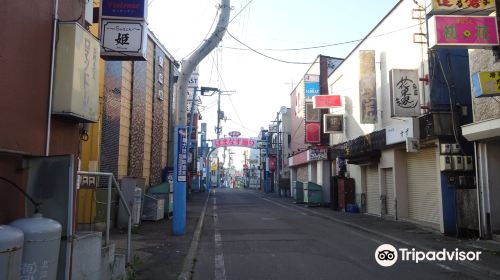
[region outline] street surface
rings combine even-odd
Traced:
[[[210,195],[198,254],[196,259],[193,279],[343,279],[499,279],[493,276],[470,269],[466,264],[453,262],[422,262],[417,264],[408,262],[397,262],[393,267],[382,267],[376,261],[374,255],[378,246],[386,243],[401,247],[405,246],[364,231],[344,225],[318,215],[301,205],[293,205],[251,190],[229,189],[217,189]]]

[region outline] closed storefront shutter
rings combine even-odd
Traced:
[[[383,181],[384,183],[383,188],[385,193],[386,199],[385,204],[386,202],[386,208],[387,212],[386,214],[390,216],[395,216],[395,197],[394,193],[393,174],[393,169],[391,168],[386,168],[388,169],[383,169],[383,174],[384,176]]]
[[[308,166],[306,165],[302,165],[304,166],[299,166],[297,169],[297,181],[303,182],[307,182],[308,180]]]
[[[366,167],[366,172],[367,196],[366,200],[367,206],[366,204],[367,213],[371,214],[380,215],[380,195],[378,167],[377,165],[371,165]]]
[[[436,152],[435,148],[429,148],[427,149],[423,149],[416,153],[407,153],[408,187],[408,202],[409,218],[413,220],[426,222],[439,229],[441,213],[439,203],[439,197],[438,174],[436,162]]]

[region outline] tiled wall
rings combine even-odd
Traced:
[[[147,66],[147,62],[139,61],[135,61],[133,64],[133,76],[132,99],[130,135],[129,158],[129,176],[138,177],[143,178],[144,149],[145,123],[146,99],[146,86]]]
[[[154,72],[154,52],[155,46],[152,40],[149,40],[147,46],[147,56],[146,79],[146,86],[145,109],[145,120],[144,143],[143,170],[143,176],[145,179],[146,186],[150,184],[151,168],[152,136],[153,114],[153,94]]]
[[[132,81],[132,62],[128,61],[124,61],[122,64],[122,86],[121,95],[120,128],[119,147],[118,170],[118,178],[120,179],[123,177],[128,175],[129,151],[130,137],[131,111],[131,103]]]
[[[118,166],[119,144],[117,140],[119,138],[120,130],[121,93],[122,89],[122,62],[107,62],[105,66],[105,78],[103,96],[102,135],[101,142],[102,146],[100,164],[100,172],[111,172],[117,176],[118,174]]]

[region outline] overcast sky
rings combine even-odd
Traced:
[[[234,37],[267,56],[290,62],[311,63],[320,54],[335,57],[344,58],[371,29],[394,7],[398,0],[360,0],[356,1],[326,0],[232,0],[231,22],[228,29]],[[311,65],[279,62],[260,55],[248,49],[226,34],[221,44],[200,63],[199,86],[209,86],[235,92],[230,96],[222,96],[221,101],[221,108],[230,120],[222,122],[223,130],[222,135],[234,130],[242,132],[242,137],[256,137],[261,127],[266,127],[276,118],[276,114],[282,106],[290,107],[290,92]],[[176,60],[181,60],[190,54],[211,32],[217,21],[217,7],[220,1],[212,0],[149,0],[148,20],[149,27]],[[215,97],[203,97],[202,121],[207,123],[209,139],[215,139],[215,132],[217,103]],[[304,48],[324,45],[327,44],[339,44],[331,47],[294,51],[284,49]],[[234,149],[237,156],[236,166],[240,167],[243,149]]]

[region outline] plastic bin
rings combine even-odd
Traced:
[[[304,188],[303,190],[304,185],[302,182],[298,181],[296,181],[295,186],[295,197],[296,203],[304,203]]]
[[[171,188],[171,184],[167,182],[162,182],[164,183],[150,187],[147,191],[148,194],[158,199],[164,199],[164,208],[165,216],[169,217],[167,216],[172,213],[173,213],[173,188]]]
[[[323,192],[322,190],[322,186],[319,185],[311,182],[306,182],[308,183],[304,183],[303,190],[303,195],[304,203],[308,204],[320,204],[322,201],[322,196]]]

